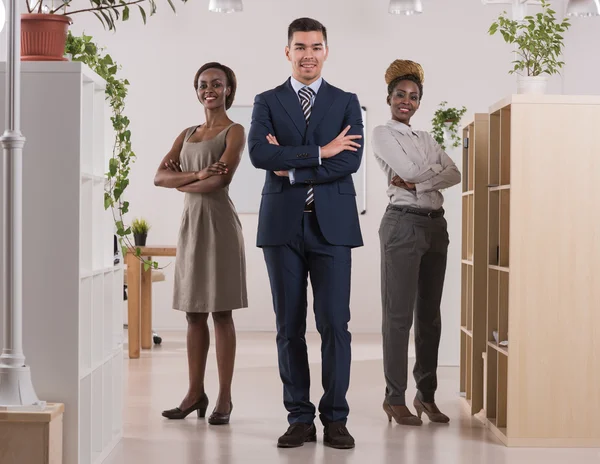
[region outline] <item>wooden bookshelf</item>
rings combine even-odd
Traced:
[[[492,106],[489,112],[489,133],[487,253],[487,269],[481,271],[487,276],[485,412],[486,423],[493,434],[507,446],[550,447],[600,447],[600,342],[600,274],[596,269],[600,260],[600,216],[597,205],[597,188],[600,183],[600,142],[596,135],[600,122],[600,96],[513,95]]]
[[[483,407],[483,383],[484,379],[482,354],[485,350],[486,334],[486,281],[485,270],[487,266],[487,208],[488,200],[487,193],[488,171],[488,114],[475,114],[473,118],[463,129],[463,184],[462,207],[462,276],[461,320],[460,341],[461,345],[460,366],[460,391],[466,407],[470,414],[477,414]]]

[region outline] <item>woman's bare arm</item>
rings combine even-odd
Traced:
[[[172,169],[168,169],[170,164],[174,164],[179,165],[180,159],[180,155],[187,130],[186,128],[175,140],[171,149],[163,159],[155,175],[154,182],[155,186],[167,188],[178,188],[192,183],[198,180],[198,172],[178,172]]]

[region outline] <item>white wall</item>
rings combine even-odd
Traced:
[[[423,103],[413,122],[416,127],[428,130],[433,113],[439,101],[448,100],[452,106],[466,105],[469,113],[484,111],[495,101],[516,90],[515,78],[507,74],[512,57],[510,48],[500,38],[487,36],[488,28],[504,6],[483,6],[479,0],[429,0],[424,3],[425,13],[417,18],[387,15],[388,0],[353,1],[343,0],[305,0],[301,2],[285,0],[246,0],[244,14],[220,15],[207,12],[207,1],[194,0],[186,4],[177,3],[178,15],[172,14],[166,2],[159,2],[159,12],[144,26],[133,10],[129,23],[120,23],[116,34],[105,32],[94,15],[75,15],[72,32],[92,34],[123,68],[120,74],[132,83],[125,113],[131,118],[134,148],[139,158],[133,167],[128,195],[132,212],[129,220],[138,215],[146,217],[153,226],[148,240],[153,244],[175,244],[182,207],[182,194],[157,188],[152,183],[156,167],[178,133],[185,127],[202,122],[203,114],[194,94],[192,81],[198,66],[215,59],[233,68],[239,80],[236,104],[251,105],[255,94],[279,84],[289,76],[290,67],[283,54],[288,23],[299,16],[312,16],[323,22],[329,31],[330,57],[325,67],[324,78],[335,85],[358,94],[360,101],[368,110],[368,132],[388,119],[389,109],[385,103],[386,89],[383,77],[387,65],[396,58],[412,59],[423,64],[426,78]],[[378,226],[387,202],[384,177],[373,159],[371,148],[366,148],[368,213],[360,219],[366,246],[354,251],[351,330],[355,332],[379,332],[381,323]],[[444,325],[440,363],[458,364],[458,335],[460,296],[460,190],[459,186],[447,191],[446,206],[451,238],[448,269],[443,303]],[[272,330],[274,326],[269,285],[261,251],[255,247],[256,215],[242,215],[246,243],[250,308],[237,312],[236,321],[239,330]],[[569,93],[598,93],[599,87],[593,80],[599,70],[597,49],[591,44],[599,42],[600,29],[596,20],[575,20],[572,30],[567,36],[565,86]],[[171,310],[173,264],[166,269],[168,281],[154,285],[154,324],[156,328],[184,328],[184,315]],[[563,92],[562,78],[551,79],[550,93]],[[449,153],[460,167],[460,152],[457,148]],[[557,11],[563,11],[562,1],[554,1]],[[314,329],[313,319],[309,316],[309,328]]]

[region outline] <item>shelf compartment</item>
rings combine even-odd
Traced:
[[[461,358],[460,367],[460,392],[462,393],[466,392],[466,387],[467,355],[468,357],[467,350],[467,336],[464,331],[461,330],[460,337],[460,360]]]
[[[114,410],[109,406],[113,404],[114,399],[113,372],[113,368],[112,361],[109,361],[102,366],[103,395],[102,400],[104,405],[107,406],[103,408],[102,415],[103,413],[102,422],[102,448],[105,449],[113,439],[113,422]]]
[[[469,199],[467,196],[463,196],[462,199],[462,246],[461,255],[463,260],[468,260],[468,239],[469,239],[467,231],[468,229],[468,223],[469,213],[468,209]]]
[[[469,403],[472,399],[472,386],[473,384],[472,379],[473,365],[472,367],[473,345],[473,339],[465,332],[461,330],[461,356],[460,379],[460,390],[464,395],[465,398]]]
[[[501,271],[498,276],[498,328],[498,342],[500,342],[508,340],[509,299],[509,274]]]
[[[504,356],[498,356],[497,360],[498,364],[497,401],[497,407],[496,428],[502,429],[507,427],[507,398],[508,362],[508,357]]]
[[[103,338],[104,336],[103,344],[104,346],[103,357],[109,356],[116,347],[113,344],[113,299],[113,280],[114,278],[112,270],[104,272],[104,279],[103,283],[104,287],[103,304],[104,308],[103,315]]]
[[[93,173],[97,176],[103,176],[106,171],[105,166],[105,160],[106,126],[105,128],[106,120],[105,115],[109,113],[106,107],[106,97],[105,90],[97,86],[94,86],[93,116],[95,129],[94,133],[93,148]]]
[[[84,464],[90,464],[92,461],[92,432],[91,428],[92,420],[92,378],[91,373],[80,380],[79,409],[79,463]]]
[[[91,373],[92,387],[92,411],[91,434],[92,462],[97,461],[103,450],[103,398],[103,382],[102,369],[98,369]]]
[[[504,267],[509,267],[509,253],[510,245],[509,241],[510,233],[510,190],[503,190],[499,192],[499,205],[500,209],[499,218],[499,266]]]
[[[491,265],[496,266],[500,265],[500,191],[489,191],[488,216],[488,264]]]
[[[474,197],[470,195],[467,199],[467,209],[468,213],[467,222],[467,251],[466,260],[473,260],[474,244]]]
[[[91,271],[93,266],[92,247],[94,235],[92,220],[93,188],[93,181],[86,179],[82,179],[80,186],[80,204],[79,245],[80,269],[86,272]]]
[[[92,367],[94,368],[101,363],[104,357],[103,342],[103,337],[104,289],[104,274],[100,274],[93,277],[92,292],[93,296],[92,303],[92,331],[91,335],[92,349]]]
[[[80,157],[80,167],[82,172],[92,174],[94,169],[93,162],[94,130],[94,82],[82,82],[81,97],[82,101],[81,122]]]
[[[113,410],[112,433],[115,438],[121,435],[123,431],[123,425],[122,421],[123,413],[123,371],[124,367],[123,356],[121,352],[119,352],[112,358],[113,380]]]
[[[124,290],[124,271],[122,266],[120,266],[115,268],[113,276],[113,312],[112,331],[113,347],[117,347],[123,344],[123,332]]]
[[[462,170],[463,174],[462,181],[462,188],[463,192],[469,191],[469,174],[472,165],[469,162],[469,146],[470,144],[469,135],[471,124],[463,129],[463,147]]]
[[[467,177],[467,182],[468,190],[470,191],[474,190],[475,172],[474,173],[475,161],[475,136],[474,123],[469,126],[469,135],[467,153],[468,166]]]
[[[466,326],[468,330],[473,330],[473,268],[467,266],[467,276],[466,274],[467,280],[467,300],[466,311],[467,309],[466,318]]]
[[[500,180],[500,185],[510,185],[510,158],[511,136],[511,107],[507,106],[500,110]]]
[[[468,310],[467,312],[468,301],[470,297],[468,285],[468,274],[470,270],[468,265],[462,264],[461,267],[461,323],[461,327],[467,327],[467,318]]]
[[[493,331],[498,331],[499,309],[500,274],[500,272],[493,269],[488,269],[488,286],[487,309],[487,342],[495,342]]]
[[[91,343],[92,339],[92,277],[87,277],[80,280],[79,301],[79,343],[80,349],[79,353],[80,369],[85,372],[90,371],[92,364],[92,347]]]
[[[93,230],[101,236],[105,236],[104,217],[105,217],[104,202],[104,187],[102,183],[95,182],[93,185],[93,194],[92,203],[90,204],[92,224]],[[99,240],[94,240],[92,247],[92,261],[93,269],[100,269],[106,267],[106,261],[103,256],[106,248],[106,243]]]
[[[495,423],[496,421],[497,414],[498,382],[498,360],[499,356],[497,351],[488,349],[486,359],[486,369],[487,373],[486,384],[486,396],[485,400],[486,404],[486,417],[490,422]]]
[[[496,186],[500,185],[500,166],[501,122],[501,111],[496,111],[490,115],[489,124],[489,144],[488,179],[488,185],[492,186]]]

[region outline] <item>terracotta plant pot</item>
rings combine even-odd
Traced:
[[[21,61],[67,61],[64,54],[68,28],[72,21],[68,16],[53,14],[21,14]]]

